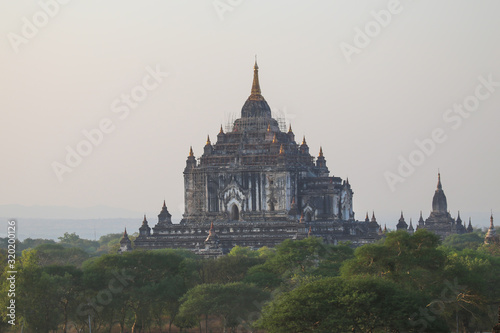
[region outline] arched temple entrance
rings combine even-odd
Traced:
[[[234,221],[238,221],[239,219],[239,210],[237,205],[235,203],[233,206],[232,204],[231,210],[230,219]]]

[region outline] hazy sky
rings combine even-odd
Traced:
[[[175,221],[180,219],[183,209],[183,171],[190,144],[199,158],[208,133],[214,142],[220,126],[239,113],[251,89],[254,55],[258,55],[262,93],[275,113],[290,122],[298,141],[304,134],[314,156],[322,146],[331,174],[349,179],[354,192],[354,209],[359,220],[372,210],[390,226],[394,226],[402,209],[406,218],[418,219],[420,209],[428,216],[439,169],[452,217],[460,210],[463,220],[472,215],[473,224],[487,226],[490,209],[500,218],[499,138],[500,104],[500,1],[289,1],[242,1],[236,0],[172,1],[21,0],[0,2],[1,94],[0,150],[2,154],[0,204],[85,207],[102,205],[135,211],[140,222],[142,213],[157,215],[164,198]],[[67,163],[68,148],[87,155]],[[84,130],[94,134],[94,144],[88,143]],[[414,166],[400,167],[402,158]],[[101,138],[93,129],[104,131]]]

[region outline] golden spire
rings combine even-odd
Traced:
[[[289,126],[288,133],[292,133],[292,129],[291,124]]]
[[[259,68],[257,64],[257,60],[255,60],[254,71],[254,75],[252,87],[251,92],[251,96],[250,94],[249,100],[261,101],[265,100],[261,94],[260,86],[259,82],[258,71]]]
[[[271,128],[270,124],[268,124],[267,131],[268,132],[270,132]]]
[[[320,145],[319,157],[323,157],[323,153],[322,148]]]
[[[189,157],[193,157],[194,155],[192,148],[192,146],[190,146]]]
[[[280,155],[284,154],[284,149],[283,144],[281,144],[279,153]]]
[[[219,134],[224,134],[222,126],[222,125],[221,123],[220,130]]]
[[[276,133],[275,133],[273,138],[272,143],[276,143],[277,142]]]
[[[306,144],[305,134],[303,137],[302,145],[306,145],[307,143]]]
[[[208,134],[207,136],[207,140],[206,145],[211,145],[210,139]]]

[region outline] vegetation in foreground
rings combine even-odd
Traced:
[[[251,332],[446,332],[455,331],[457,323],[461,332],[491,331],[497,319],[497,310],[500,300],[500,245],[484,245],[480,234],[451,235],[441,245],[438,237],[424,230],[418,230],[413,236],[403,232],[391,232],[380,242],[353,249],[347,245],[324,245],[319,238],[310,238],[300,241],[286,241],[274,249],[262,248],[256,251],[240,247],[234,248],[229,255],[216,259],[200,259],[188,251],[176,250],[135,251],[121,255],[115,253],[120,235],[112,235],[95,244],[68,233],[57,242],[43,242],[25,250],[16,261],[16,327],[9,326],[6,306],[1,307],[1,330],[36,332],[87,332],[89,317],[93,332],[217,332]],[[9,285],[7,279],[6,250],[0,252],[3,275],[0,297],[6,305]]]

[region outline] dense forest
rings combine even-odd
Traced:
[[[350,244],[328,245],[313,237],[298,241],[287,240],[274,249],[264,248],[256,250],[236,246],[228,255],[215,259],[201,259],[189,251],[177,250],[134,251],[117,255],[120,234],[107,235],[96,241],[80,239],[78,235],[66,233],[58,242],[28,239],[17,243],[18,254],[15,265],[16,276],[15,287],[15,326],[10,325],[7,306],[1,307],[0,331],[33,332],[88,332],[90,323],[93,332],[399,332],[456,332],[473,332],[490,331],[496,322],[500,297],[500,245],[483,245],[484,235],[479,232],[450,236],[443,242],[435,235],[420,229],[412,235],[405,232],[389,232],[380,242],[353,249]],[[8,305],[10,284],[7,263],[6,239],[0,239],[3,248],[0,252],[3,273],[0,297],[3,305]]]

